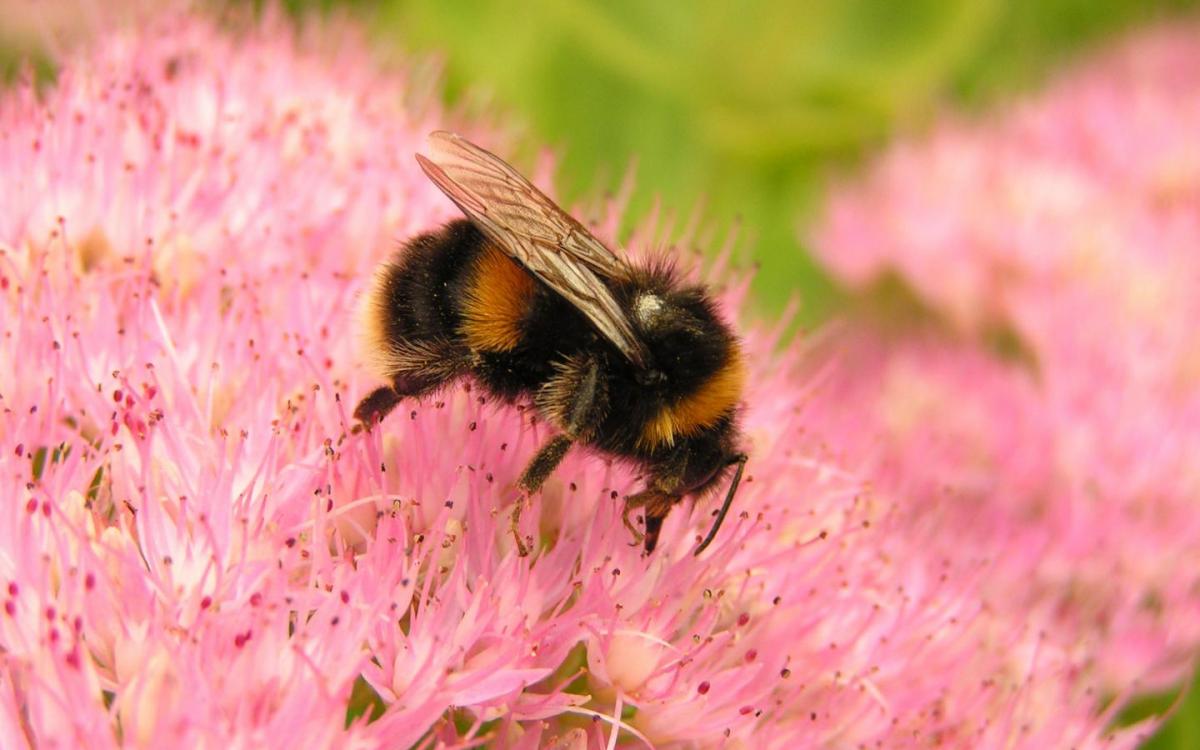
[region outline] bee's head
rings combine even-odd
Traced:
[[[737,401],[741,388],[741,361],[736,340],[731,330],[720,318],[707,291],[700,287],[652,288],[639,290],[631,301],[631,317],[650,353],[648,364],[635,375],[638,384],[657,393],[670,403],[684,403],[699,398],[701,403],[691,403],[689,411],[706,413],[724,410],[725,402]]]
[[[678,295],[665,290],[643,290],[632,301],[632,316],[643,340],[647,343],[651,356],[645,367],[637,372],[636,378],[640,385],[654,389],[677,387],[680,377],[704,365],[705,356],[695,356],[703,347],[705,336],[704,323]]]

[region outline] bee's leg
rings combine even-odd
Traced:
[[[623,519],[628,527],[633,531],[636,542],[641,542],[647,554],[655,549],[663,521],[673,507],[681,498],[681,477],[687,465],[676,458],[659,464],[653,467],[645,489],[634,495],[625,497],[626,507]],[[632,508],[644,507],[645,533],[633,529],[628,521],[628,514]]]
[[[638,493],[625,497],[625,505],[622,515],[623,523],[633,536],[635,541],[629,546],[638,546],[647,540],[647,533],[637,528],[631,520],[629,515],[636,509],[656,505],[660,502],[659,498],[663,497],[664,493],[657,489],[648,488]],[[647,524],[649,526],[648,520],[649,512],[645,513]],[[651,548],[655,542],[651,542]],[[655,533],[657,537],[657,528]]]
[[[389,368],[392,374],[392,384],[375,389],[360,401],[353,414],[358,423],[352,430],[356,433],[381,421],[405,398],[420,396],[433,390],[462,374],[469,367],[469,352],[445,339],[431,339],[413,342],[393,343],[387,353]]]
[[[598,362],[593,357],[572,357],[556,364],[556,373],[539,390],[535,397],[535,404],[548,418],[551,423],[558,426],[573,439],[584,438],[592,426],[598,423],[603,416],[607,402],[606,393],[601,381]]]
[[[511,528],[521,557],[528,554],[527,540],[522,539],[518,529],[520,515],[527,498],[536,492],[559,465],[574,441],[583,437],[601,412],[603,394],[599,381],[599,366],[593,358],[569,359],[560,365],[557,374],[537,393],[536,402],[540,409],[547,414],[551,422],[563,428],[563,434],[557,435],[542,446],[530,461],[517,484],[523,494],[513,511]]]
[[[533,539],[523,540],[519,531],[520,516],[528,497],[537,491],[562,460],[573,442],[567,435],[558,435],[542,446],[527,466],[517,484],[523,495],[518,500],[512,514],[511,529],[517,545],[519,555],[525,557],[529,551],[526,542],[532,543]]]
[[[655,548],[663,520],[673,505],[679,498],[655,488],[650,487],[640,492],[625,498],[625,507],[622,514],[622,522],[635,538],[631,546],[644,545],[645,552],[650,552]],[[645,508],[644,516],[646,528],[644,532],[638,529],[630,520],[630,513],[637,508]]]
[[[374,390],[361,400],[354,412],[353,417],[359,424],[355,425],[354,432],[359,431],[364,425],[368,427],[381,421],[401,402],[402,396],[391,386],[382,386]]]
[[[653,488],[649,488],[641,492],[627,498],[626,514],[630,507],[644,507],[645,527],[645,534],[638,534],[635,529],[635,537],[642,541],[646,554],[652,552],[656,547],[662,524],[671,509],[680,499],[680,495],[669,493]]]
[[[642,507],[646,502],[646,492],[642,492],[625,498],[625,505],[622,514],[622,522],[635,539],[629,546],[637,546],[641,545],[645,537],[644,532],[637,528],[630,519],[631,512],[637,508]]]
[[[541,447],[531,460],[522,474],[518,484],[519,488],[526,494],[533,494],[537,491],[562,460],[573,441],[566,435],[558,435],[550,440]]]
[[[510,518],[510,532],[514,539],[520,557],[525,557],[530,553],[526,541],[532,544],[532,536],[526,540],[522,538],[519,527],[520,520],[524,506],[528,501],[528,496],[523,494],[517,500]]]

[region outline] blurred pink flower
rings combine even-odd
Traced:
[[[96,0],[0,0],[0,17],[5,20],[0,26],[0,42],[10,56],[15,52],[53,54],[96,33],[98,29],[119,17],[131,19],[149,14],[155,5],[149,0],[108,0],[101,9]]]
[[[1057,624],[1047,631],[1063,648],[1085,657],[1098,682],[1114,691],[1165,687],[1190,673],[1200,642],[1200,474],[1200,359],[1200,253],[1200,47],[1195,26],[1148,31],[1060,79],[1048,91],[985,123],[945,122],[924,140],[895,145],[858,182],[837,191],[814,235],[816,250],[839,279],[861,289],[895,274],[966,341],[950,344],[911,333],[888,344],[872,334],[845,344],[843,365],[818,403],[839,403],[823,423],[833,436],[858,435],[841,445],[849,462],[906,501],[908,514],[943,546],[968,544],[995,566],[983,590],[990,606],[1043,614]],[[1016,335],[1017,361],[996,355],[990,342],[996,330]]]
[[[925,138],[892,146],[860,182],[836,191],[812,243],[829,268],[850,286],[862,287],[892,271],[963,331],[976,332],[997,325],[1013,329],[1048,375],[1089,368],[1124,387],[1161,391],[1162,397],[1191,405],[1200,382],[1194,322],[1200,309],[1200,153],[1194,135],[1200,125],[1200,47],[1195,24],[1147,31],[1065,76],[1042,95],[1014,105],[1004,115],[978,124],[948,120]]]
[[[744,419],[754,458],[734,516],[702,558],[690,554],[712,506],[674,511],[654,556],[643,557],[620,522],[620,496],[634,487],[630,471],[594,456],[571,456],[526,516],[544,541],[535,556],[518,558],[507,530],[513,483],[545,429],[517,409],[484,404],[465,386],[402,409],[381,430],[349,436],[348,409],[373,385],[354,363],[350,312],[361,285],[395,240],[448,219],[452,211],[410,159],[427,131],[446,124],[432,103],[413,99],[402,77],[378,73],[352,44],[312,52],[280,25],[223,33],[186,15],[102,38],[88,54],[65,61],[56,84],[40,98],[25,88],[0,97],[0,457],[0,601],[0,747],[588,747],[1134,747],[1142,729],[1106,732],[1112,711],[1077,653],[1047,631],[1054,621],[991,606],[988,560],[920,534],[900,500],[861,482],[835,446],[856,441],[858,426],[815,423],[830,408],[773,332],[748,327],[746,346],[756,367]],[[347,721],[357,679],[378,697],[383,712]],[[648,226],[627,244],[641,253],[658,234]],[[736,281],[724,293],[735,313],[746,286]],[[599,231],[610,236],[621,209],[612,206]]]
[[[876,492],[898,499],[909,534],[929,540],[929,552],[952,557],[972,556],[988,567],[980,588],[987,605],[1039,623],[1047,638],[1068,653],[1106,690],[1136,692],[1169,687],[1191,671],[1200,636],[1200,520],[1195,512],[1195,485],[1173,486],[1181,477],[1136,476],[1143,468],[1135,464],[1080,466],[1074,454],[1079,433],[1100,429],[1087,414],[1065,413],[1033,374],[972,345],[919,334],[891,342],[861,330],[837,342],[836,364],[814,402],[814,423],[836,437],[839,460],[873,479]],[[1108,432],[1137,427],[1119,420],[1102,426]]]

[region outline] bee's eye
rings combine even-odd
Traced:
[[[665,373],[656,369],[639,371],[636,376],[636,380],[640,385],[650,387],[661,385],[667,381],[667,377]]]

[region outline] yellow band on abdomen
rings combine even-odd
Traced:
[[[463,318],[461,333],[470,347],[478,351],[511,351],[521,342],[522,326],[535,290],[535,282],[529,274],[500,250],[489,243],[484,245],[474,262],[462,312]]]

